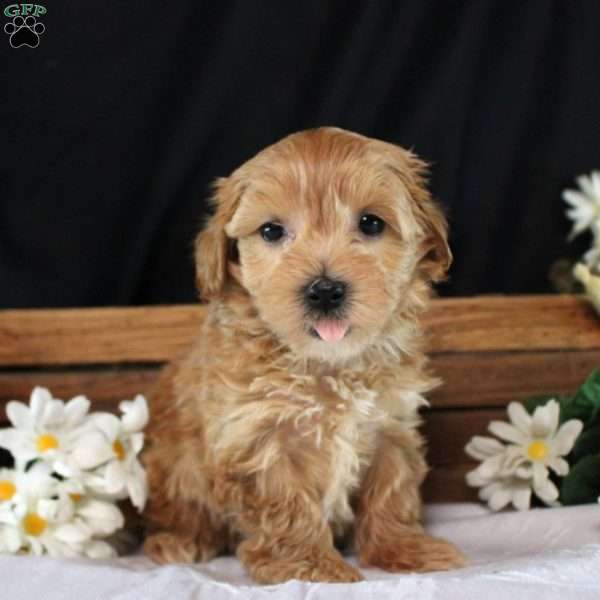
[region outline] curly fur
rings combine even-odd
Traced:
[[[216,211],[195,243],[200,296],[209,302],[207,316],[189,353],[166,368],[151,396],[152,415],[144,457],[151,491],[146,516],[150,528],[144,551],[158,562],[207,560],[230,547],[257,581],[271,583],[293,578],[320,581],[358,581],[361,573],[343,560],[333,541],[352,537],[361,563],[395,571],[446,569],[462,565],[463,557],[450,543],[429,537],[422,529],[419,488],[426,473],[417,411],[437,381],[427,370],[418,315],[427,306],[431,281],[442,279],[452,258],[446,240],[446,221],[425,188],[425,165],[407,150],[338,129],[325,128],[293,134],[263,151],[216,185]],[[323,272],[345,280],[351,287],[348,334],[339,342],[326,342],[307,334],[312,321],[299,300],[299,289]],[[387,226],[380,239],[364,239],[357,228],[359,216],[369,211],[385,219]],[[267,244],[257,232],[262,223],[276,219],[290,232],[281,244]]]

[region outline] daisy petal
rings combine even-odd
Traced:
[[[527,438],[514,426],[501,421],[492,421],[488,427],[489,431],[498,437],[504,440],[518,444],[522,444],[526,442]]]
[[[77,396],[68,401],[65,406],[65,426],[71,428],[81,424],[90,407],[90,401],[84,396]]]
[[[134,433],[130,435],[130,439],[131,447],[135,456],[142,450],[144,443],[144,434],[140,432],[141,433]]]
[[[558,426],[560,408],[556,400],[551,400],[543,406],[540,406],[535,409],[532,420],[531,431],[531,435],[535,438],[544,438],[554,433]]]
[[[483,460],[496,454],[504,450],[504,445],[494,438],[483,436],[474,436],[469,442],[465,448],[465,452],[470,456],[478,460]]]
[[[41,425],[48,428],[62,428],[64,421],[64,404],[61,400],[55,399],[50,399],[45,405],[43,414],[40,418]]]
[[[569,470],[569,465],[567,461],[559,457],[555,457],[548,461],[548,465],[556,474],[560,476],[564,476],[568,474]]]
[[[82,439],[80,443],[74,448],[71,454],[71,459],[76,467],[80,469],[93,469],[113,458],[114,454],[111,444],[107,442],[106,437],[98,431],[92,431]]]
[[[480,499],[487,502],[496,492],[502,488],[502,484],[498,481],[495,481],[485,486],[480,490],[479,495]]]
[[[517,488],[513,493],[512,502],[514,507],[518,510],[525,510],[529,509],[530,505],[531,497],[531,489],[529,485],[528,485]]]
[[[507,410],[510,420],[515,427],[525,435],[529,435],[532,419],[522,404],[518,402],[511,402],[508,406]]]
[[[496,490],[492,495],[489,500],[489,504],[490,508],[494,511],[498,511],[502,509],[510,502],[511,498],[511,493],[509,489],[503,487]]]
[[[107,465],[104,475],[104,479],[107,493],[113,495],[118,495],[123,494],[126,490],[127,479],[126,474],[120,462],[116,461],[113,461]]]
[[[124,401],[120,403],[119,408],[123,413],[121,420],[123,425],[123,429],[128,432],[135,432],[140,431],[148,424],[149,414],[147,403],[145,397],[141,395],[137,395],[133,401]]]
[[[121,429],[121,421],[114,415],[106,413],[93,413],[91,416],[91,420],[96,427],[102,432],[111,443],[115,441]]]
[[[107,543],[103,541],[97,540],[93,540],[87,544],[84,548],[84,552],[87,557],[94,559],[101,560],[115,557],[117,555],[115,550]]]
[[[588,194],[595,199],[596,203],[600,205],[600,171],[596,170],[592,172],[590,177],[592,193]]]
[[[541,500],[547,504],[550,504],[554,502],[558,499],[559,494],[558,490],[552,481],[547,479],[539,485],[534,485],[534,492]]]
[[[71,523],[61,525],[55,528],[53,533],[56,538],[57,539],[68,544],[76,544],[84,542],[90,539],[90,532],[79,526]]]
[[[99,535],[106,536],[111,535],[116,531],[124,526],[124,518],[122,513],[118,507],[112,503],[94,499],[90,499],[83,504],[77,511],[78,515],[85,518],[92,528],[95,535]]]
[[[129,477],[127,483],[127,487],[132,504],[137,508],[139,512],[142,512],[146,503],[148,492],[146,473],[139,463],[135,462],[132,475]]]
[[[5,548],[7,552],[14,554],[21,548],[22,544],[22,540],[16,527],[7,527],[2,529],[1,535],[2,539],[0,542],[0,547]]]
[[[30,399],[30,407],[32,419],[37,422],[43,414],[47,403],[52,400],[52,396],[48,389],[42,387],[36,386],[32,392]]]
[[[33,429],[34,422],[31,415],[29,408],[21,402],[11,401],[6,405],[6,413],[9,420],[15,429],[24,429],[29,430]]]
[[[533,477],[534,487],[541,487],[548,478],[548,469],[543,463],[539,462],[534,462],[532,466],[533,466]]]
[[[466,474],[466,480],[467,484],[471,487],[480,487],[490,483],[491,478],[483,475],[478,467]]]
[[[573,419],[564,423],[560,428],[554,438],[552,443],[554,452],[558,455],[563,456],[570,452],[577,438],[580,434],[583,428],[583,423],[577,419]]]

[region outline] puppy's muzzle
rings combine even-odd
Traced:
[[[324,314],[331,312],[342,307],[346,299],[347,293],[347,287],[344,282],[326,277],[320,277],[311,282],[305,289],[304,296],[304,301],[306,305],[310,310],[320,312]]]

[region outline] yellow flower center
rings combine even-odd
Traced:
[[[29,535],[37,537],[41,535],[45,530],[48,522],[36,513],[28,513],[23,520],[23,525],[25,532]]]
[[[113,444],[113,450],[116,456],[119,461],[123,461],[125,458],[126,453],[122,443],[120,440],[116,440]]]
[[[70,493],[69,495],[71,499],[73,502],[77,502],[81,500],[82,499],[82,495],[77,493]]]
[[[8,501],[13,497],[16,492],[16,487],[11,481],[5,480],[0,480],[0,501]]]
[[[58,439],[54,436],[50,434],[40,435],[37,439],[37,448],[40,453],[42,453],[52,449],[58,448],[59,444]]]
[[[549,449],[547,445],[544,441],[538,440],[534,440],[529,446],[527,451],[528,457],[532,460],[537,461],[545,459],[549,453]]]

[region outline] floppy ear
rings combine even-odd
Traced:
[[[433,200],[427,188],[428,165],[411,152],[394,145],[394,152],[395,163],[392,167],[395,173],[401,180],[411,198],[415,216],[423,234],[421,245],[421,256],[419,264],[420,270],[433,282],[438,282],[444,279],[452,262],[452,254],[448,244],[447,237],[448,226],[446,218],[442,210]]]
[[[224,228],[231,219],[237,208],[243,189],[239,181],[233,175],[228,178],[220,178],[215,182],[213,200],[215,211],[195,240],[196,284],[201,300],[206,301],[219,296],[224,288],[228,275],[228,263],[234,250],[235,241],[228,238]]]
[[[425,238],[423,242],[423,257],[419,265],[422,272],[426,274],[432,282],[437,282],[441,281],[445,278],[453,259],[452,254],[447,241],[447,231],[448,229],[446,217],[440,208],[430,199],[420,204],[419,209],[421,223],[425,234]]]

